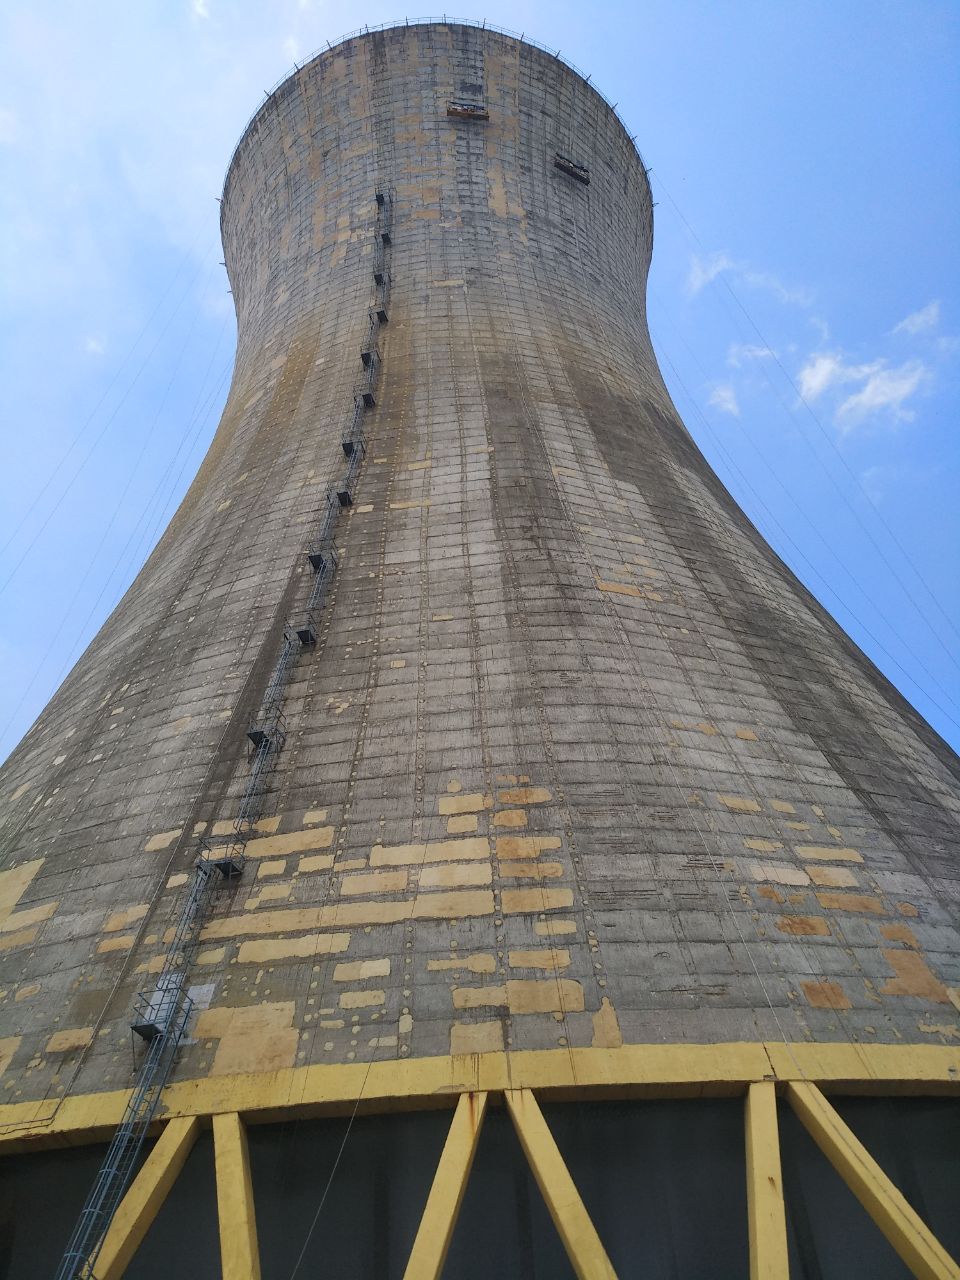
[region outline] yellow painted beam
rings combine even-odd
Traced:
[[[739,1096],[752,1082],[807,1080],[847,1093],[960,1095],[960,1046],[909,1045],[797,1044],[746,1042],[714,1045],[680,1044],[628,1045],[615,1048],[565,1049],[430,1057],[389,1062],[332,1064],[176,1081],[163,1092],[167,1118],[238,1112],[250,1123],[350,1113],[359,1095],[363,1112],[452,1107],[461,1093],[528,1088],[552,1100],[679,1096]],[[122,1116],[129,1093],[115,1091],[0,1105],[0,1154],[108,1140]]]
[[[96,1280],[118,1280],[123,1274],[154,1220],[183,1166],[193,1146],[200,1128],[199,1118],[186,1116],[169,1122],[117,1209],[96,1261],[95,1272]]]
[[[238,1113],[214,1115],[213,1126],[222,1280],[260,1280],[260,1265],[253,1194],[245,1129]]]
[[[793,1082],[788,1087],[788,1098],[794,1110],[817,1144],[856,1196],[911,1272],[922,1280],[957,1280],[960,1270],[896,1187],[845,1123],[817,1086],[807,1082]]]
[[[616,1275],[532,1091],[525,1089],[507,1089],[504,1095],[509,1112],[521,1143],[553,1221],[560,1235],[569,1259],[579,1280],[616,1280]]]
[[[405,1280],[439,1280],[450,1244],[471,1169],[489,1095],[482,1093],[461,1093],[453,1118],[405,1272]]]
[[[745,1102],[745,1126],[750,1269],[750,1280],[789,1280],[789,1270],[786,1227],[781,1168],[775,1085],[771,1082],[757,1082],[749,1086]]]

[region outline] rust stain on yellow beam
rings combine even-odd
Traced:
[[[960,1270],[906,1200],[817,1087],[809,1082],[797,1081],[788,1086],[788,1098],[794,1110],[821,1150],[862,1204],[904,1263],[919,1280],[956,1280]]]
[[[245,1129],[239,1115],[235,1112],[213,1116],[213,1125],[222,1280],[258,1280],[261,1276],[253,1194]]]
[[[527,1089],[507,1089],[504,1095],[508,1110],[530,1166],[574,1270],[579,1280],[615,1280],[615,1272],[532,1092]]]
[[[750,1280],[790,1280],[776,1104],[775,1085],[771,1082],[757,1082],[749,1085],[745,1105],[746,1165],[750,1264]]]
[[[97,1280],[120,1280],[157,1215],[191,1151],[199,1131],[200,1123],[198,1117],[182,1117],[169,1122],[116,1211],[97,1259],[95,1271]]]
[[[461,1094],[458,1102],[404,1275],[406,1280],[438,1280],[443,1268],[465,1191],[486,1109],[488,1095],[484,1092]]]

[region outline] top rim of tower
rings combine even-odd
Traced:
[[[619,122],[636,153],[649,186],[649,172],[636,141],[636,134],[632,133],[617,108],[592,81],[592,75],[585,75],[582,70],[556,50],[528,36],[483,20],[444,17],[403,18],[354,30],[326,43],[279,79],[265,94],[265,99],[250,116],[232,152],[226,167],[221,196],[221,225],[231,177],[244,143],[262,115],[270,106],[276,94],[289,82],[320,59],[348,42],[369,35],[413,26],[465,27],[492,32],[531,47],[561,63],[581,79],[586,86],[592,90]]]

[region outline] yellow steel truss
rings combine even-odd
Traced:
[[[489,1095],[482,1093],[462,1093],[459,1098],[405,1273],[405,1280],[439,1280],[449,1247],[472,1165]]]
[[[168,1123],[115,1214],[97,1261],[97,1280],[119,1280],[150,1227],[191,1151],[200,1129],[199,1117],[185,1117],[172,1120]]]
[[[788,1280],[789,1274],[785,1209],[783,1197],[775,1084],[765,1081],[749,1084],[745,1104],[747,1195],[751,1280]]]
[[[782,1095],[913,1274],[926,1280],[959,1280],[959,1268],[841,1118],[825,1094],[960,1094],[960,1050],[930,1046],[863,1046],[847,1044],[748,1044],[626,1046],[614,1049],[500,1053],[340,1066],[319,1066],[255,1075],[222,1076],[178,1083],[167,1089],[160,1137],[121,1204],[105,1241],[97,1270],[98,1280],[118,1278],[144,1237],[184,1163],[202,1124],[213,1126],[223,1280],[260,1276],[255,1216],[245,1125],[300,1117],[450,1107],[454,1115],[407,1267],[405,1280],[435,1280],[441,1273],[467,1183],[490,1094],[503,1099],[576,1275],[598,1280],[614,1277],[613,1268],[536,1100],[568,1101],[665,1096],[743,1096],[744,1105],[751,1280],[785,1280],[789,1272],[775,1097]],[[123,1111],[125,1092],[68,1098],[58,1103],[22,1103],[0,1107],[0,1155],[99,1140],[109,1133]]]

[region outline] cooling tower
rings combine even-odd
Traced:
[[[653,226],[650,184],[631,137],[601,95],[557,55],[489,28],[434,21],[362,33],[326,50],[269,94],[244,132],[226,174],[220,223],[239,327],[234,381],[213,444],[174,519],[130,589],[2,771],[0,1249],[4,1276],[447,1277],[841,1277],[957,1274],[960,1125],[960,939],[957,932],[960,762],[781,563],[710,470],[674,409],[651,348],[644,300]]]

